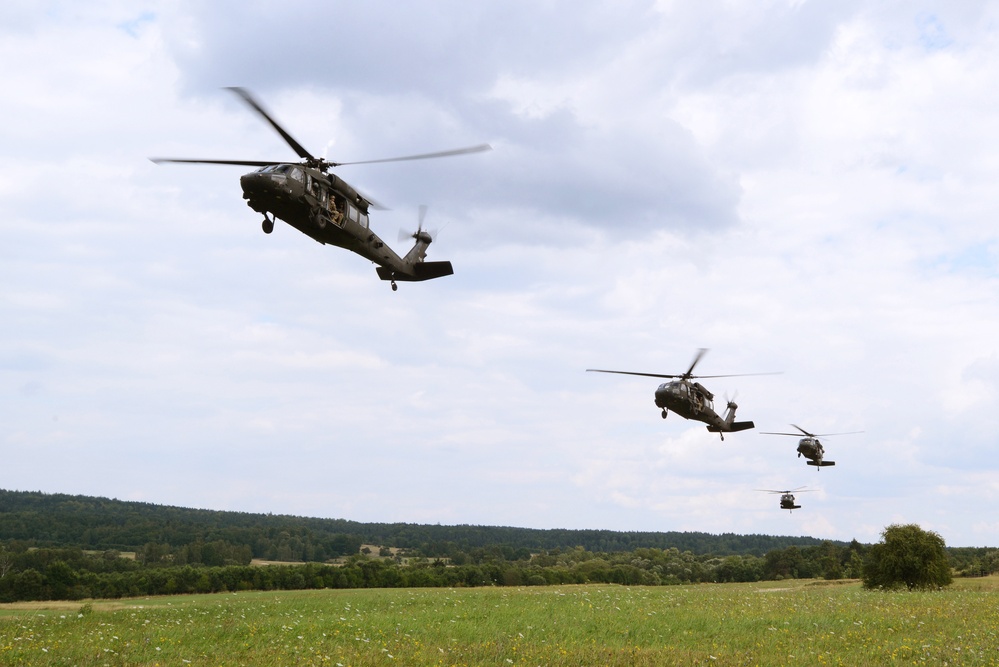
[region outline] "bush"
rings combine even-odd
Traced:
[[[869,589],[895,589],[904,587],[910,590],[921,589],[935,589],[952,584],[952,576],[943,538],[935,532],[922,530],[917,524],[900,525],[894,524],[883,529],[881,542],[871,547],[863,566],[863,586]]]

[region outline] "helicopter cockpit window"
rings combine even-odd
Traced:
[[[304,172],[298,167],[293,166],[288,169],[287,173],[290,178],[297,181],[304,181]]]

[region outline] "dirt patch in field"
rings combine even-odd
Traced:
[[[6,603],[0,603],[0,613],[8,611],[45,611],[79,613],[85,607],[93,611],[113,611],[122,609],[142,607],[141,604],[112,601],[99,601],[84,600],[80,601],[30,601]]]
[[[840,579],[838,580],[823,580],[813,581],[807,584],[807,586],[833,586],[848,585],[860,583],[860,579]]]

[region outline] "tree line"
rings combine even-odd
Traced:
[[[75,548],[32,548],[16,542],[0,550],[0,601],[136,597],[149,595],[319,588],[508,586],[601,583],[632,585],[673,585],[713,582],[745,582],[792,577],[826,576],[830,578],[861,575],[853,570],[856,550],[865,548],[859,545],[843,547],[827,542],[815,547],[778,549],[762,557],[751,555],[710,556],[676,549],[641,548],[628,552],[591,552],[579,547],[568,550],[556,549],[507,560],[499,549],[469,553],[456,564],[439,558],[383,558],[356,553],[338,564],[316,563],[248,566],[245,551],[223,543],[205,543],[188,552],[188,562],[146,561],[142,558],[125,558],[117,551],[91,552]],[[192,561],[199,554],[201,562]]]
[[[490,549],[498,545],[515,552],[537,552],[580,547],[593,552],[624,552],[642,548],[676,548],[697,554],[761,556],[774,549],[790,546],[817,546],[823,541],[808,537],[667,532],[554,529],[550,530],[466,525],[447,526],[398,523],[363,523],[343,520],[191,509],[87,496],[0,490],[0,544],[11,540],[28,541],[39,547],[77,546],[89,550],[139,551],[149,544],[167,545],[171,550],[190,544],[219,542],[249,546],[254,559],[320,562],[356,553],[361,544],[389,544],[427,557],[454,558],[477,549]]]
[[[318,588],[506,586],[602,583],[649,586],[813,578],[838,579],[867,577],[873,548],[854,541],[846,546],[827,541],[813,547],[775,549],[761,557],[752,555],[702,556],[676,549],[641,548],[628,552],[590,552],[581,547],[512,555],[502,549],[475,550],[454,562],[438,558],[364,555],[357,553],[336,564],[314,563],[250,566],[245,548],[223,543],[204,543],[185,549],[185,560],[149,559],[144,555],[126,559],[117,551],[92,552],[74,548],[34,548],[16,542],[0,549],[0,601],[134,597],[148,595]]]

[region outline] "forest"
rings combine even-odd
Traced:
[[[286,561],[320,562],[357,553],[362,544],[392,545],[429,558],[451,558],[480,549],[500,549],[509,560],[534,552],[581,547],[592,552],[621,552],[642,548],[677,549],[700,555],[762,555],[772,550],[789,546],[817,546],[823,542],[815,538],[725,534],[718,535],[696,532],[622,532],[606,530],[546,530],[506,527],[365,523],[343,520],[191,509],[95,497],[0,490],[0,543],[16,540],[38,547],[76,546],[86,550],[141,551],[150,545],[171,552],[191,544],[222,542],[251,549],[252,558]]]
[[[105,598],[182,593],[314,588],[508,586],[589,583],[659,585],[815,578],[859,578],[868,545],[795,537],[675,532],[622,532],[591,530],[543,530],[503,527],[360,523],[341,520],[189,509],[101,498],[0,490],[0,601]],[[959,575],[978,576],[999,571],[999,548],[948,549],[951,566]],[[250,564],[275,560],[282,564]]]

